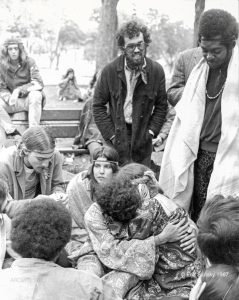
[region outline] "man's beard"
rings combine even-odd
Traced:
[[[142,52],[140,55],[141,57],[142,58],[136,61],[134,60],[132,56],[134,55],[128,55],[127,53],[125,54],[127,65],[131,70],[138,70],[142,69],[142,67],[144,63],[144,55]]]

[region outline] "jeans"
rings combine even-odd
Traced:
[[[15,105],[10,106],[10,105],[5,102],[1,99],[0,100],[0,126],[4,129],[7,134],[9,134],[15,131],[16,127],[12,124],[11,119],[9,115],[14,113],[24,111],[28,111],[28,115],[29,127],[35,126],[40,124],[40,121],[42,109],[42,98],[43,100],[42,93],[39,91],[31,91],[26,98],[18,98]]]

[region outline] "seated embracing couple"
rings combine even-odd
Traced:
[[[87,270],[103,278],[112,286],[119,297],[126,299],[188,299],[190,291],[194,285],[202,270],[202,259],[196,248],[195,238],[196,226],[190,219],[186,211],[178,206],[163,195],[151,170],[145,166],[136,163],[132,163],[123,167],[110,179],[96,186],[94,190],[94,201],[84,215],[85,227],[88,233],[88,238],[81,248],[75,251],[73,256],[77,259],[77,268]]]

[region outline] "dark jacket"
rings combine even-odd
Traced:
[[[35,83],[37,83],[39,87],[36,89],[42,92],[43,98],[43,105],[45,102],[45,96],[42,90],[43,90],[44,85],[37,66],[34,59],[28,57],[24,63],[20,64],[16,70],[12,66],[10,62],[7,68],[0,62],[0,98],[4,100],[4,101],[8,103],[10,97],[14,89],[19,88],[20,90],[20,95],[19,97],[23,98],[27,97],[28,93],[27,89]]]
[[[80,149],[81,148],[87,148],[90,143],[94,142],[98,142],[96,143],[102,144],[103,143],[103,139],[94,121],[93,116],[92,107],[93,103],[93,99],[91,96],[85,103],[82,109],[79,126],[78,131],[78,133],[74,140],[74,145],[78,145]]]
[[[115,135],[114,146],[118,152],[120,157],[120,164],[131,161],[143,163],[146,158],[151,156],[152,150],[152,137],[149,133],[149,129],[153,131],[155,137],[157,136],[165,120],[168,105],[167,102],[165,87],[165,76],[164,71],[161,65],[147,58],[146,59],[147,85],[145,84],[140,75],[136,85],[133,96],[132,131],[131,149],[128,147],[127,132],[123,108],[126,97],[127,89],[124,67],[124,56],[121,55],[103,69],[97,83],[94,96],[93,113],[96,124],[106,142],[111,142],[111,138]],[[107,114],[107,103],[109,107]]]

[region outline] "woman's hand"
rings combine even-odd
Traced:
[[[181,239],[180,240],[180,247],[185,251],[189,250],[190,254],[191,253],[195,250],[196,246],[196,230],[193,226],[189,226],[187,233],[187,235]]]
[[[168,223],[164,229],[159,235],[155,236],[155,245],[158,246],[168,242],[174,242],[180,240],[181,240],[185,237],[186,237],[189,226],[188,222],[187,221],[185,225],[185,218],[180,221],[181,222],[176,221],[172,221]]]

